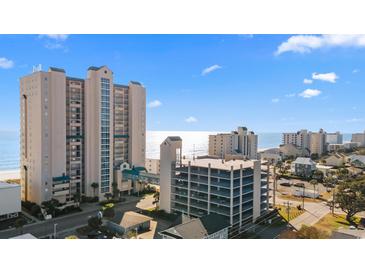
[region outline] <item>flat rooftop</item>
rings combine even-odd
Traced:
[[[19,187],[20,189],[20,185],[18,184],[13,183],[9,183],[1,181],[0,182],[0,189],[11,188],[17,188]]]
[[[188,165],[189,161],[191,165],[192,166],[208,168],[209,164],[211,165],[211,168],[230,171],[232,166],[234,171],[235,170],[240,169],[242,164],[242,168],[252,168],[254,164],[254,161],[250,160],[231,160],[227,161],[220,159],[204,158],[201,158],[197,159],[186,159],[182,160],[183,165]]]

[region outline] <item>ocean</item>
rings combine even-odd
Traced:
[[[146,138],[146,157],[157,159],[159,158],[159,153],[160,145],[167,136],[180,136],[183,141],[182,149],[183,151],[183,155],[190,156],[196,155],[194,156],[206,155],[208,151],[208,135],[217,133],[218,132],[198,131],[147,131]],[[19,170],[19,137],[17,132],[0,132],[0,171]],[[259,149],[277,147],[281,144],[282,138],[282,133],[258,133],[259,137]],[[350,141],[351,137],[351,134],[344,134],[344,141]]]

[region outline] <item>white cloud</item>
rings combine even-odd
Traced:
[[[353,118],[351,119],[346,120],[347,123],[355,123],[362,122],[365,120],[361,118]]]
[[[185,122],[190,123],[196,123],[198,121],[197,118],[193,117],[195,116],[191,116],[187,118],[186,117]]]
[[[152,101],[148,104],[149,109],[150,108],[156,108],[161,106],[162,104],[162,102],[158,100],[154,100]]]
[[[54,40],[61,41],[65,41],[70,36],[66,34],[46,34],[44,35],[39,35],[39,38],[48,38]]]
[[[351,72],[354,74],[358,73],[360,70],[359,69],[355,69]]]
[[[310,79],[306,79],[306,77],[303,81],[304,84],[312,84],[313,82],[314,81]]]
[[[214,71],[222,68],[221,66],[216,64],[217,65],[213,65],[202,70],[201,75],[204,76]]]
[[[294,93],[289,93],[291,94],[286,94],[285,97],[290,98],[294,97],[297,95]]]
[[[339,77],[333,72],[329,72],[331,73],[322,73],[324,74],[314,73],[312,75],[312,79],[317,80],[325,81],[333,83],[337,82],[336,81]]]
[[[305,53],[309,53],[314,50],[322,48],[345,47],[365,47],[365,35],[293,35],[286,41],[279,45],[275,55],[279,55],[286,52]]]
[[[305,98],[309,98],[317,96],[321,94],[321,91],[316,89],[307,89],[302,92],[303,93],[297,94],[301,97]]]
[[[13,61],[8,59],[4,57],[0,57],[0,68],[5,69],[9,69],[13,67],[14,66],[14,62]]]
[[[277,103],[281,100],[278,98],[274,98],[270,101],[272,101],[272,103]]]

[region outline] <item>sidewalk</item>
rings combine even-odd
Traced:
[[[298,230],[303,226],[301,225],[311,226],[318,222],[321,219],[330,212],[329,208],[328,207],[324,205],[319,203],[320,204],[312,205],[307,205],[305,209],[305,212],[296,218],[290,221],[290,224]]]

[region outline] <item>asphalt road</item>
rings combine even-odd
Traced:
[[[73,228],[83,226],[81,225],[86,225],[88,220],[90,216],[96,215],[98,209],[96,207],[81,212],[68,215],[49,220],[27,225],[23,227],[23,234],[30,233],[36,237],[39,238],[45,237],[53,234],[54,230],[54,226],[56,223],[57,233],[59,233],[65,230],[69,230]],[[0,239],[6,239],[17,236],[21,234],[21,229],[12,229],[10,230],[0,231]],[[136,201],[131,201],[121,204],[117,204],[116,207],[121,212],[132,210],[136,210]]]

